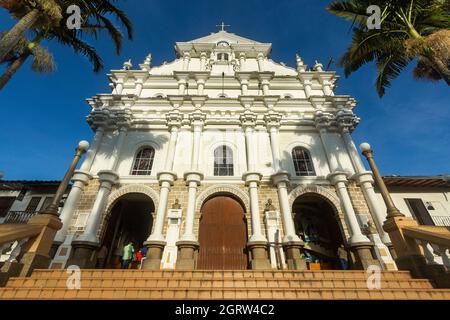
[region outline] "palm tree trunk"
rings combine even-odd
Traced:
[[[428,54],[424,57],[431,63],[431,65],[435,71],[439,73],[449,86],[450,86],[450,69],[447,67],[446,62],[443,61],[434,55],[432,54]]]
[[[0,39],[0,63],[17,43],[22,35],[31,27],[35,24],[39,17],[39,13],[40,13],[38,9],[34,9],[28,13],[17,22],[14,27],[5,34],[3,38]]]
[[[0,78],[0,92],[8,82],[17,71],[24,63],[31,54],[31,51],[26,50],[18,59],[17,59],[9,66],[5,72]]]

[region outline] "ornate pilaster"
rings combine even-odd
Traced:
[[[196,72],[194,76],[197,83],[197,94],[200,96],[204,95],[204,92],[205,84],[208,79],[210,75],[210,72]]]
[[[263,95],[265,96],[269,95],[270,82],[273,78],[274,76],[274,72],[261,72],[258,74],[258,78],[260,82],[262,87]]]
[[[241,95],[244,96],[248,95],[248,91],[249,81],[252,75],[252,73],[250,72],[242,72],[242,70],[241,68],[241,72],[235,72],[235,77],[239,80],[241,87]]]

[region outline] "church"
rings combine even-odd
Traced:
[[[386,217],[386,210],[374,190],[372,173],[366,169],[351,136],[360,120],[353,111],[357,103],[351,96],[334,94],[338,76],[318,62],[308,67],[297,54],[294,68],[271,59],[272,44],[258,42],[226,31],[222,25],[221,31],[200,38],[175,44],[175,60],[153,66],[151,53],[138,66],[127,60],[121,69],[111,71],[108,75],[111,92],[97,95],[87,100],[92,109],[86,120],[95,134],[81,167],[74,174],[72,187],[59,216],[64,226],[57,233],[53,246],[51,269],[61,269],[74,265],[88,269],[95,268],[99,249],[105,247],[107,252],[103,268],[119,268],[124,246],[132,241],[135,248],[147,247],[142,265],[131,268],[162,270],[313,270],[365,269],[374,265],[386,271],[397,269],[391,240],[382,227]]]

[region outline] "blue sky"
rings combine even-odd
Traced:
[[[118,57],[106,36],[94,43],[104,60],[105,69],[97,75],[93,73],[90,65],[85,58],[75,55],[70,49],[55,43],[44,43],[54,55],[58,66],[57,72],[47,75],[39,75],[32,72],[28,62],[0,94],[1,122],[2,132],[0,136],[0,171],[4,171],[6,179],[60,179],[64,174],[79,139],[92,139],[92,132],[84,120],[90,109],[84,100],[98,93],[109,92],[106,74],[110,69],[119,68],[125,60],[132,59],[135,64],[141,63],[148,53],[152,52],[154,65],[174,59],[174,42],[187,41],[217,31],[216,25],[222,21],[230,24],[229,31],[258,41],[273,43],[272,59],[294,66],[297,52],[310,67],[316,59],[326,64],[331,56],[336,60],[343,54],[351,38],[348,23],[328,13],[325,8],[330,1],[320,0],[280,0],[276,1],[246,0],[209,1],[130,0],[117,2],[127,13],[135,25],[135,39],[124,43],[122,54]],[[353,135],[356,143],[367,141],[374,147],[378,164],[383,174],[412,175],[427,175],[450,174],[450,89],[443,83],[431,83],[414,81],[411,75],[412,66],[401,75],[382,99],[378,98],[374,89],[375,68],[373,64],[365,67],[345,80],[342,69],[332,66],[342,77],[338,84],[337,94],[350,94],[360,102],[355,111],[362,120]],[[3,10],[0,14],[0,31],[10,28],[13,22]]]

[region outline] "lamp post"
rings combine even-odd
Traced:
[[[387,208],[387,219],[398,217],[406,217],[399,210],[395,205],[383,180],[375,163],[373,156],[373,152],[369,143],[362,143],[360,146],[362,153],[366,158],[372,171],[375,181],[379,189],[384,201]]]
[[[70,180],[73,175],[75,169],[82,155],[86,152],[89,147],[89,143],[83,139],[79,143],[74,156],[71,164],[59,186],[51,204],[47,207],[40,211],[41,214],[48,214],[58,216],[58,212],[59,204],[66,190]]]

